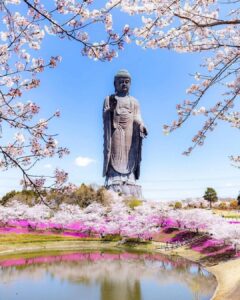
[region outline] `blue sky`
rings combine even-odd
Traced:
[[[215,188],[219,195],[223,197],[228,196],[236,197],[240,188],[239,182],[240,176],[240,170],[231,166],[228,156],[232,154],[239,155],[239,138],[237,129],[233,129],[227,124],[220,123],[214,132],[209,134],[203,147],[196,149],[189,158],[180,154],[191,145],[191,138],[200,129],[203,122],[203,117],[195,117],[190,120],[182,128],[165,137],[162,132],[162,124],[168,124],[176,118],[175,106],[187,97],[185,91],[194,80],[190,75],[198,71],[202,72],[200,65],[205,54],[180,54],[164,50],[144,50],[133,44],[129,45],[119,53],[119,57],[111,62],[97,62],[81,56],[81,48],[77,43],[59,40],[53,37],[47,37],[42,46],[42,56],[61,55],[63,59],[62,63],[55,70],[47,70],[41,76],[41,87],[23,96],[23,100],[33,100],[40,104],[42,109],[39,117],[46,117],[57,109],[61,110],[61,118],[53,121],[50,126],[50,130],[59,134],[57,139],[62,146],[67,146],[72,152],[61,160],[55,158],[43,161],[34,169],[35,173],[51,173],[56,166],[62,168],[69,172],[70,181],[78,185],[83,182],[103,184],[102,172],[103,150],[102,109],[104,97],[109,94],[113,93],[113,77],[118,70],[123,68],[128,69],[132,76],[132,85],[130,93],[139,100],[143,119],[150,134],[143,144],[143,156],[140,181],[145,198],[164,201],[202,196],[206,187],[211,186]],[[19,189],[19,182],[21,174],[15,170],[0,173],[0,195],[12,189]],[[212,103],[218,99],[219,91],[215,90],[210,93],[203,104]],[[90,163],[86,166],[78,166],[75,159],[79,157],[89,158]]]

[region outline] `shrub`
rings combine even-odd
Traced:
[[[131,209],[135,209],[134,208],[139,206],[142,205],[142,201],[134,197],[129,197],[131,198],[127,198],[125,201],[127,206],[128,205]]]
[[[218,206],[219,209],[226,210],[227,209],[227,205],[226,202],[221,202]]]
[[[122,237],[118,234],[106,234],[108,235],[104,235],[100,238],[104,241],[118,241],[122,240]]]
[[[95,190],[90,186],[84,185],[86,184],[81,184],[81,185],[74,193],[74,197],[75,199],[77,204],[82,207],[86,207],[92,203],[94,198],[95,198]]]
[[[178,202],[175,202],[174,207],[176,209],[181,209],[182,207],[182,203],[180,201],[176,201]]]
[[[238,201],[236,200],[232,200],[230,203],[230,208],[233,209],[237,209],[238,205]]]
[[[100,187],[96,192],[96,199],[95,201],[103,205],[107,205],[112,200],[111,197],[110,193],[103,187]]]
[[[104,187],[100,187],[99,189],[95,190],[94,189],[92,186],[88,186],[84,184],[82,184],[73,194],[72,196],[73,198],[80,207],[86,207],[92,203],[95,202],[99,203],[103,205],[107,205],[111,199],[109,198],[111,198],[108,192]]]
[[[149,244],[150,242],[150,240],[146,240],[139,238],[128,237],[124,239],[123,242],[125,244],[130,247],[133,246],[135,246],[139,244]]]

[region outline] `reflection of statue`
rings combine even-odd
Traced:
[[[132,195],[141,198],[141,187],[136,184],[136,179],[139,179],[140,170],[142,139],[148,134],[141,118],[140,109],[138,102],[136,99],[129,95],[129,90],[131,82],[130,74],[125,70],[120,70],[116,75],[114,79],[115,93],[116,94],[106,97],[103,109],[104,131],[104,159],[103,176],[106,176],[106,187],[115,191],[120,192],[126,195]]]
[[[104,279],[104,277],[101,282],[101,300],[110,300],[108,299],[117,300],[142,300],[141,285],[139,280],[132,281],[130,278],[126,278],[123,282],[121,279],[119,281],[113,280],[109,280],[109,278]]]

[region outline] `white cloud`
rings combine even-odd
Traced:
[[[47,169],[51,169],[52,167],[52,165],[50,164],[45,164],[43,167]]]
[[[75,159],[75,163],[76,165],[81,167],[85,167],[89,165],[94,162],[96,161],[88,157],[84,157],[80,156]]]

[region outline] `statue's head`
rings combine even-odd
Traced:
[[[124,96],[128,94],[129,92],[130,87],[131,83],[131,77],[130,73],[126,70],[123,69],[118,71],[114,78],[114,85],[116,94]]]

